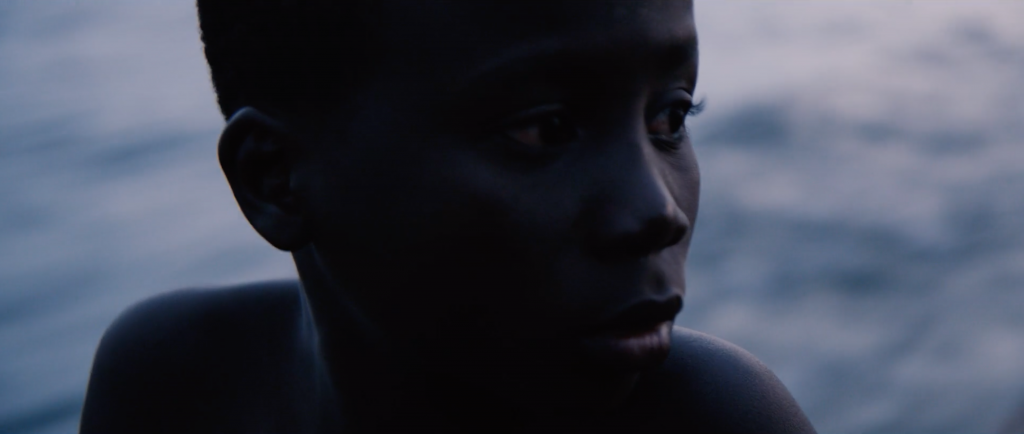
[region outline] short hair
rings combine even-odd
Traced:
[[[370,1],[362,0],[196,0],[202,42],[219,107],[226,120],[245,105],[280,115],[306,115],[332,109],[343,101],[346,92],[366,71],[372,36],[366,33]]]

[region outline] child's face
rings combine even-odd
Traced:
[[[354,111],[329,119],[301,161],[298,180],[320,262],[365,324],[412,360],[505,391],[539,392],[554,399],[608,379],[611,386],[589,390],[588,396],[612,399],[630,387],[620,380],[660,360],[664,352],[592,348],[595,330],[639,302],[661,302],[662,309],[643,313],[618,331],[663,323],[678,310],[675,299],[684,295],[684,266],[698,205],[699,173],[690,142],[680,124],[692,102],[697,72],[696,36],[689,1],[615,1],[469,2],[393,2],[379,29],[382,56],[371,79],[353,95]]]

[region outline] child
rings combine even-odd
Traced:
[[[93,433],[418,432],[432,433],[547,432],[728,432],[789,433],[814,431],[779,379],[747,352],[715,338],[671,325],[684,296],[684,264],[697,211],[700,178],[683,119],[699,109],[693,100],[697,74],[697,38],[689,1],[456,1],[198,0],[201,29],[219,103],[228,120],[219,143],[219,158],[239,206],[253,227],[274,247],[292,252],[301,281],[261,283],[211,291],[179,291],[144,302],[122,315],[105,335],[95,359],[80,431]]]

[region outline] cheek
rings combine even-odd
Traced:
[[[542,178],[514,176],[470,158],[458,165],[459,155],[447,159],[450,169],[438,182],[437,189],[444,192],[424,216],[426,221],[420,230],[434,234],[434,240],[426,245],[422,254],[428,257],[425,267],[432,281],[450,283],[450,294],[459,297],[462,305],[473,307],[467,316],[479,316],[492,327],[512,333],[523,331],[523,316],[533,316],[536,324],[549,322],[545,319],[555,317],[558,306],[557,293],[565,286],[558,271],[568,252],[575,205],[571,193],[558,191],[560,187],[552,183],[544,183]]]
[[[573,214],[571,201],[553,201],[550,189],[539,183],[512,184],[514,179],[464,153],[433,152],[428,155],[383,161],[364,161],[356,167],[335,168],[317,184],[317,195],[331,198],[315,209],[317,249],[327,261],[330,273],[361,311],[378,326],[398,334],[415,327],[421,337],[457,336],[464,339],[478,331],[498,333],[521,331],[523,316],[555,317],[552,294],[559,286],[554,269],[565,249],[563,242]]]

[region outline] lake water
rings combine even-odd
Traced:
[[[689,267],[690,291],[680,324],[723,337],[755,353],[783,379],[822,433],[995,432],[1024,401],[1024,94],[1024,2],[739,2],[711,0],[696,4],[702,51],[699,94],[708,97],[708,109],[691,123],[704,178],[703,200]],[[214,146],[222,123],[210,88],[190,2],[0,1],[0,433],[60,433],[75,432],[93,351],[105,327],[129,304],[168,289],[294,276],[290,258],[263,243],[240,216],[217,166]]]

